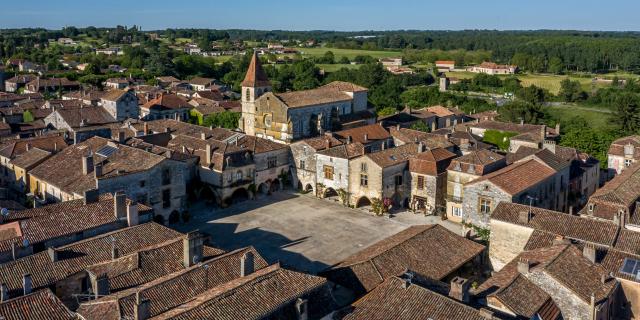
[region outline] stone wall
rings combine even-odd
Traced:
[[[331,188],[337,191],[337,190],[342,189],[348,192],[352,192],[349,185],[353,185],[352,177],[351,173],[353,172],[353,176],[358,178],[357,186],[359,186],[359,171],[352,171],[351,168],[349,159],[330,157],[325,155],[317,154],[315,167],[317,184],[321,184],[325,187],[323,189]],[[326,179],[324,173],[324,166],[328,166],[333,168],[333,179]],[[351,202],[351,204],[355,204],[355,202]],[[322,196],[320,193],[318,196]]]
[[[485,198],[491,200],[490,211],[493,211],[500,201],[511,202],[513,197],[486,180],[485,182],[479,183],[475,183],[464,187],[463,210],[463,220],[480,227],[489,227],[489,222],[490,214],[481,214],[479,211],[480,198]]]
[[[524,249],[534,229],[497,220],[490,220],[491,226],[489,253],[489,257],[494,271],[499,271],[508,263],[518,256]]]
[[[307,185],[311,185],[312,189],[316,191],[316,185],[317,181],[316,176],[316,150],[304,142],[290,144],[291,156],[291,166],[294,179],[293,185],[297,186],[298,184],[302,185],[303,191]]]

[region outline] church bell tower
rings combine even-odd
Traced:
[[[258,57],[257,52],[254,51],[250,64],[245,77],[242,83],[242,90],[241,94],[242,110],[241,129],[248,135],[255,136],[256,99],[257,99],[264,93],[272,90],[271,84],[266,74],[263,69],[259,58]]]

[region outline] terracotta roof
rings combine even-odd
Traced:
[[[16,167],[25,169],[29,169],[38,164],[50,156],[52,153],[38,148],[33,148],[21,155],[10,161],[10,164]]]
[[[422,142],[425,147],[429,149],[442,148],[449,148],[453,146],[453,145],[445,136],[437,134],[432,133],[428,133],[416,130],[405,128],[390,127],[389,130],[390,134],[393,138],[398,140],[404,143],[413,143]]]
[[[525,259],[531,262],[530,273],[544,272],[573,293],[586,304],[590,303],[591,294],[595,294],[596,304],[608,297],[616,286],[616,281],[612,278],[602,284],[601,278],[608,275],[607,270],[600,265],[589,262],[578,248],[572,245],[564,244],[523,252],[492,277],[478,287],[476,293],[482,296],[490,294],[504,287],[509,286],[518,275],[517,265],[520,260]]]
[[[589,205],[581,210],[579,214],[588,215],[604,219],[613,220],[619,210],[629,211],[634,209],[636,201],[640,198],[640,163],[636,163],[630,167],[625,169],[622,173],[616,176],[593,194],[589,199],[588,203],[593,205],[593,211],[589,212]],[[630,212],[635,216],[639,213]]]
[[[319,318],[331,312],[335,304],[329,296],[329,286],[327,281],[323,278],[283,269],[278,264],[259,270],[245,277],[239,278],[217,287],[197,296],[192,300],[159,316],[152,318],[156,320],[163,319],[189,320],[204,319],[256,319],[279,318],[288,319],[295,318],[294,305],[297,299],[303,297],[308,300],[308,306],[309,318]]]
[[[175,94],[165,94],[161,93],[156,99],[153,99],[144,104],[141,108],[152,110],[160,110],[183,109],[191,109],[192,107],[185,98]]]
[[[347,140],[349,136],[352,142],[358,142],[364,144],[379,140],[385,140],[391,138],[391,136],[385,128],[378,124],[371,124],[369,125],[363,126],[345,130],[335,132],[334,136],[340,139]]]
[[[122,97],[129,92],[129,90],[125,90],[113,89],[111,90],[106,92],[101,98],[102,100],[111,101],[117,101]]]
[[[620,156],[624,157],[625,155],[624,149],[626,145],[630,145],[634,147],[632,157],[635,159],[640,159],[640,135],[632,135],[634,136],[629,136],[618,139],[612,142],[608,151],[608,154]]]
[[[466,125],[475,128],[480,128],[490,130],[495,130],[502,131],[519,133],[536,132],[541,132],[541,130],[544,126],[542,125],[526,124],[521,124],[505,122],[495,121],[485,121],[477,123],[470,123]]]
[[[260,59],[259,59],[256,50],[254,52],[244,79],[240,86],[245,87],[261,87],[272,86],[267,76],[262,67]]]
[[[179,82],[180,80],[172,76],[160,76],[155,78],[162,82],[172,83],[175,82]]]
[[[108,194],[100,198],[98,202],[85,205],[81,202],[76,202],[72,205],[62,206],[55,204],[45,210],[40,210],[39,208],[23,210],[17,213],[10,213],[7,221],[15,221],[14,226],[15,233],[13,237],[4,237],[0,243],[0,252],[10,252],[13,244],[19,248],[23,248],[23,241],[27,239],[30,246],[43,243],[47,241],[63,237],[109,225],[113,225],[112,229],[120,228],[126,226],[125,222],[118,223],[114,210],[114,201],[112,195]],[[151,213],[152,209],[144,205],[137,204],[139,214],[145,215]],[[29,217],[21,219],[19,217]]]
[[[436,149],[428,150],[411,157],[409,161],[409,171],[427,175],[436,176],[446,171],[446,169],[452,159],[456,157],[456,155],[445,149],[437,148]]]
[[[197,85],[204,85],[206,86],[212,84],[214,81],[215,80],[211,78],[195,77],[190,80],[189,81],[190,84]]]
[[[355,320],[360,319],[364,320],[393,319],[403,320],[424,319],[445,319],[468,320],[487,320],[485,316],[481,315],[480,311],[447,297],[415,284],[409,284],[408,288],[403,287],[405,280],[394,276],[388,278],[365,296],[354,303],[351,311],[342,319],[349,320]]]
[[[540,161],[535,159],[531,159],[523,162],[518,162],[483,176],[466,184],[470,185],[489,181],[505,192],[511,195],[515,195],[532,187],[555,175],[556,171],[544,164]]]
[[[616,239],[618,226],[607,222],[571,215],[564,213],[525,205],[512,203],[500,202],[492,212],[491,219],[520,225],[570,238],[606,246],[613,246]],[[519,220],[519,212],[528,212],[531,210],[531,217],[529,223],[524,223]]]
[[[277,98],[290,108],[296,108],[308,106],[341,102],[350,102],[353,98],[344,91],[340,91],[339,87],[330,84],[313,89],[274,94]]]
[[[331,88],[338,91],[347,92],[359,92],[368,91],[368,89],[364,87],[348,82],[340,81],[334,81],[322,86],[325,88]]]
[[[92,154],[94,165],[102,164],[102,175],[98,178],[103,179],[148,170],[165,160],[165,156],[151,153],[144,150],[113,142],[107,139],[95,136],[83,142],[70,146],[54,155],[40,164],[31,171],[31,175],[68,193],[80,194],[95,187],[95,173],[82,174],[82,155]],[[102,148],[108,148],[110,152],[108,156],[98,153]],[[65,166],[60,166],[60,163],[65,163]]]
[[[89,107],[75,108],[64,108],[56,109],[53,113],[57,113],[68,126],[72,128],[78,128],[86,126],[107,124],[117,122],[104,108],[95,106],[87,106]]]
[[[196,95],[200,98],[201,98],[214,101],[220,101],[224,100],[224,96],[220,91],[216,90],[212,90],[208,91],[199,91],[194,95]]]
[[[0,303],[0,318],[7,320],[80,320],[81,318],[71,311],[47,288],[36,292]]]
[[[141,298],[149,300],[151,305],[151,317],[157,316],[180,306],[197,296],[240,277],[241,273],[241,257],[245,254],[251,252],[254,256],[254,269],[257,271],[267,267],[267,263],[254,248],[250,247],[239,249],[202,262],[185,269],[182,263],[182,241],[174,241],[175,244],[170,244],[161,248],[165,251],[169,250],[176,252],[169,253],[170,261],[163,263],[154,262],[157,253],[149,252],[148,263],[153,263],[164,269],[162,276],[144,281],[132,274],[118,281],[122,283],[120,287],[128,289],[111,294],[81,305],[77,312],[88,320],[95,319],[118,319],[133,317],[136,294],[139,294]],[[127,286],[127,279],[136,281]],[[154,268],[148,268],[151,273]],[[108,278],[111,286],[111,277]]]
[[[357,292],[367,292],[372,290],[388,277],[401,275],[407,270],[411,270],[422,276],[437,280],[443,279],[482,252],[485,247],[472,241],[459,236],[439,225],[424,225],[410,227],[394,235],[380,241],[358,252],[324,273],[330,280],[347,287]]]
[[[48,135],[39,137],[16,139],[3,143],[0,147],[0,155],[6,158],[13,159],[27,152],[27,148],[37,148],[45,151],[52,152],[59,151],[65,148],[67,144],[63,136],[57,135]]]
[[[436,106],[427,107],[426,110],[427,111],[434,114],[439,117],[446,117],[455,115],[459,115],[463,114],[460,111],[438,105]]]
[[[346,159],[350,159],[358,157],[364,155],[365,151],[364,152],[365,147],[363,144],[356,142],[354,143],[344,144],[329,148],[330,149],[321,150],[316,153],[323,155],[331,157]]]
[[[407,144],[396,147],[390,148],[380,151],[367,154],[365,156],[371,159],[375,163],[379,166],[383,168],[399,164],[404,162],[405,163],[412,157],[420,153],[419,146],[418,144]]]
[[[56,248],[58,255],[58,261],[53,262],[47,251],[41,252],[0,265],[0,283],[6,283],[8,287],[10,296],[18,296],[22,290],[22,275],[31,273],[34,290],[45,288],[82,270],[87,266],[112,259],[111,252],[113,238],[120,254],[125,255],[168,240],[183,237],[180,233],[155,223],[146,223],[139,225],[104,234],[68,245]]]
[[[517,274],[510,283],[502,287],[488,296],[498,300],[507,308],[515,314],[530,319],[535,317],[544,308],[549,304],[553,304],[555,317],[543,318],[555,320],[560,315],[560,311],[548,294],[521,274]]]
[[[552,152],[547,149],[539,150],[532,155],[528,156],[523,159],[516,162],[527,161],[527,159],[535,158],[539,160],[554,170],[559,172],[565,169],[571,165],[570,161],[565,160],[556,155]]]
[[[500,162],[504,162],[505,157],[489,150],[484,149],[471,152],[467,154],[452,160],[451,164],[449,165],[448,170],[451,170],[479,175],[484,175],[489,173],[492,168],[488,166]]]
[[[447,60],[439,60],[434,62],[436,63],[434,64],[455,64],[455,61]]]
[[[342,142],[331,135],[320,136],[301,140],[297,143],[304,143],[308,145],[312,148],[317,151],[325,150],[327,149],[344,144]]]

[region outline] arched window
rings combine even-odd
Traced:
[[[248,101],[250,100],[251,94],[250,90],[248,87],[246,90],[245,96],[245,100]]]
[[[266,114],[264,117],[264,125],[267,127],[271,127],[272,121],[272,115],[270,114]]]

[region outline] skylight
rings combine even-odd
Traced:
[[[625,259],[622,267],[620,270],[621,273],[631,276],[635,277],[638,280],[640,280],[640,261],[634,259],[626,258]]]
[[[96,154],[100,155],[107,158],[117,151],[118,149],[115,147],[109,145],[105,145],[96,152]]]

